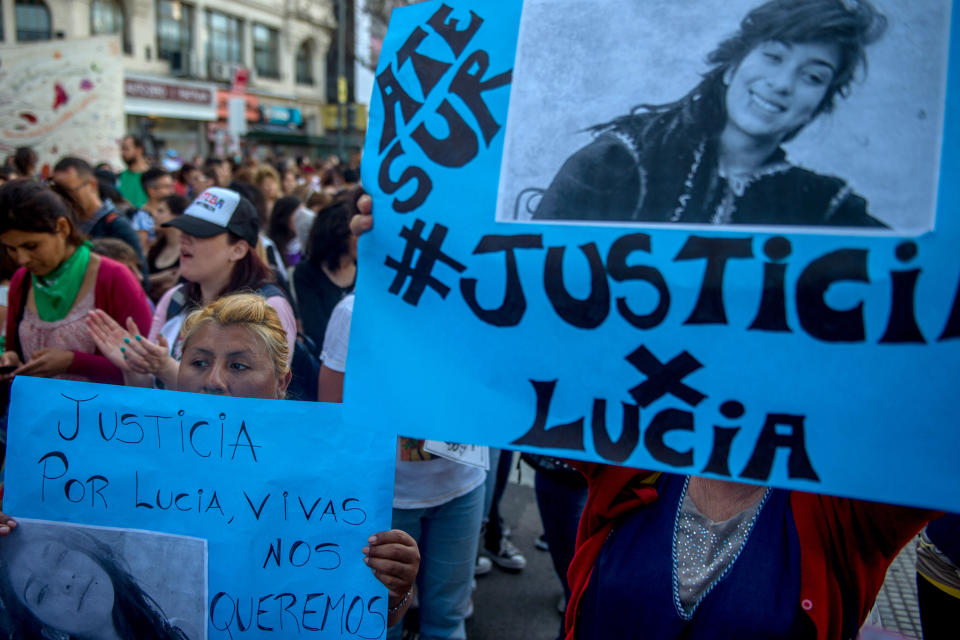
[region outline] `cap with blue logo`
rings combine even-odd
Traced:
[[[183,213],[163,225],[177,228],[190,235],[202,238],[212,237],[229,231],[244,240],[252,247],[256,246],[259,234],[259,217],[253,204],[234,190],[217,187],[211,187],[202,192]]]

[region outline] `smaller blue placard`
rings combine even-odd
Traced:
[[[386,636],[386,591],[363,562],[362,550],[371,534],[390,528],[394,454],[394,436],[386,431],[345,429],[339,405],[234,398],[21,377],[14,381],[9,417],[5,512],[14,516],[156,531],[207,538],[209,551],[208,626],[210,638],[283,638],[309,632],[317,638]]]

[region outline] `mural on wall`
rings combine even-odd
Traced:
[[[30,146],[37,152],[39,159],[38,167],[51,166],[64,155],[75,155],[94,163],[105,161],[119,165],[117,140],[123,135],[123,77],[120,42],[117,36],[102,36],[89,39],[35,43],[0,49],[0,153],[7,155],[22,146]]]

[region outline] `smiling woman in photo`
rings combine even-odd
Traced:
[[[627,115],[591,128],[596,139],[569,157],[539,201],[525,200],[535,219],[670,222],[706,224],[823,225],[851,227],[883,226],[867,213],[867,202],[841,178],[822,175],[789,163],[782,145],[800,134],[809,123],[833,109],[838,97],[847,97],[857,70],[866,67],[866,48],[884,33],[887,19],[866,0],[772,0],[748,12],[737,33],[720,43],[707,57],[711,67],[694,89],[674,103],[638,105]]]

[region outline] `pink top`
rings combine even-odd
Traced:
[[[144,291],[127,267],[106,257],[101,257],[94,290],[94,307],[103,310],[122,326],[128,318],[132,318],[140,330],[144,331],[149,326],[150,308]],[[96,382],[115,384],[123,384],[123,373],[98,351],[89,352],[72,349],[74,357],[68,373]],[[20,268],[10,280],[7,322],[7,350],[20,351],[18,325],[26,309],[26,299],[30,286],[30,275],[25,268]]]
[[[88,312],[94,309],[94,291],[92,288],[83,298],[76,301],[67,316],[60,320],[51,322],[43,321],[35,311],[26,308],[18,329],[23,356],[27,362],[38,350],[46,348],[55,348],[90,354],[96,353],[96,345],[90,336],[85,323],[85,318]],[[87,376],[66,373],[54,377],[62,379],[89,381]]]

